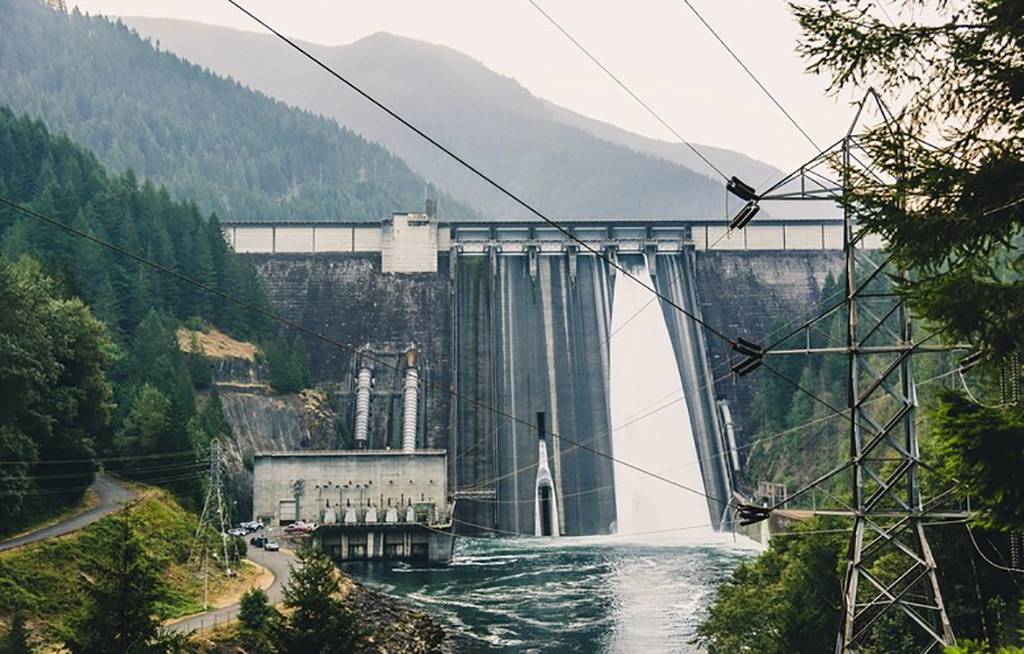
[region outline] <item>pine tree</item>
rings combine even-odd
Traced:
[[[301,334],[296,334],[291,346],[289,358],[293,376],[293,386],[298,390],[309,387],[311,384],[310,363],[305,341]]]
[[[283,337],[279,334],[274,340],[264,348],[269,369],[271,388],[280,393],[291,393],[299,390],[296,384],[296,372],[289,347]]]
[[[270,625],[275,618],[276,611],[269,604],[269,599],[265,591],[260,588],[252,588],[243,594],[240,600],[238,619],[241,626],[241,636],[243,643],[250,651],[263,652],[270,651],[269,636]]]
[[[860,227],[884,237],[895,262],[916,277],[901,289],[919,314],[936,323],[951,339],[971,342],[998,358],[1024,348],[1024,282],[1019,269],[1019,235],[1024,222],[1024,72],[1019,59],[1024,46],[1024,25],[1018,0],[910,1],[892,23],[872,15],[858,0],[839,1],[793,5],[803,31],[799,46],[812,72],[830,75],[832,91],[875,85],[882,93],[901,102],[891,110],[898,116],[899,130],[880,125],[859,138],[875,165],[870,174],[852,179],[850,204],[857,207]],[[926,143],[941,135],[934,148]]]
[[[303,549],[297,553],[298,563],[288,584],[283,590],[285,607],[292,610],[287,617],[276,621],[273,631],[273,643],[278,654],[329,654],[352,651],[361,636],[353,613],[339,598],[340,586],[338,573],[333,563],[327,555],[317,550]]]
[[[72,654],[156,654],[168,651],[170,639],[160,628],[154,604],[161,581],[155,565],[147,556],[141,541],[129,521],[128,512],[117,518],[120,535],[112,540],[106,557],[102,559],[86,590],[90,602],[84,614],[74,625],[73,635],[66,644]]]

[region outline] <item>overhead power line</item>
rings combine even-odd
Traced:
[[[531,5],[586,56],[610,78],[639,104],[664,127],[706,164],[725,180],[729,180],[728,176],[705,156],[700,150],[686,139],[665,120],[646,102],[640,97],[616,75],[603,64],[584,46],[574,37],[534,0],[527,0]]]
[[[171,269],[123,247],[95,236],[0,195],[0,204],[56,227],[72,235],[83,238],[155,270],[247,310],[255,313],[338,348],[360,356],[381,366],[397,372],[404,372],[400,366],[317,332],[264,308],[238,298],[226,292]],[[686,491],[693,493],[724,505],[730,504],[729,500],[714,496],[664,477],[641,467],[619,459],[608,453],[545,429],[543,433],[559,440]],[[455,398],[465,401],[476,407],[535,430],[536,424],[468,396],[432,380],[424,378],[423,382]]]
[[[1008,572],[1018,574],[1024,574],[1024,569],[1001,565],[991,560],[981,549],[978,544],[972,529],[969,523],[964,523],[972,544],[982,559],[987,563],[993,567]]]
[[[586,56],[662,125],[724,179],[728,181],[728,177],[691,143],[684,138],[645,101],[640,97],[600,61],[566,29],[534,0],[527,0],[534,8]],[[682,1],[751,79],[800,133],[816,150],[821,150],[814,140],[792,115],[739,57],[689,0]]]
[[[447,147],[360,87],[294,41],[274,28],[234,0],[225,0],[230,4],[336,79],[368,101],[494,188],[586,250],[639,284],[664,302],[706,329],[717,337],[732,345],[734,341],[719,330],[703,321],[700,317],[675,302],[650,285],[644,283],[617,262],[575,235],[570,229],[550,218],[490,176]]]
[[[20,460],[16,461],[8,460],[0,461],[0,465],[49,465],[83,463],[116,462],[183,457],[187,456],[195,458],[205,456],[202,451],[193,450],[139,455],[125,455],[121,456],[47,460]],[[12,205],[0,196],[0,203]]]
[[[322,69],[467,169],[577,244],[631,279],[667,304],[703,327],[709,332],[732,346],[736,346],[737,342],[706,322],[701,318],[678,304],[638,278],[617,262],[609,258],[586,242],[580,239],[566,227],[549,218],[534,207],[394,111],[295,42],[252,13],[235,0],[225,0],[230,4]],[[777,370],[771,369],[772,373],[801,392],[827,407],[836,410],[828,402]],[[664,481],[724,504],[729,502],[663,478]],[[576,444],[584,449],[615,460],[614,458],[593,448]],[[570,443],[574,441],[553,434],[553,436]],[[519,418],[508,416],[524,424],[531,424]],[[619,461],[623,466],[634,468],[631,464]],[[635,468],[639,471],[656,476],[651,472]],[[475,399],[465,398],[472,402],[479,403]]]
[[[755,83],[785,116],[789,121],[817,151],[822,150],[814,140],[800,125],[785,107],[775,97],[717,32],[689,0],[681,0],[690,10]]]

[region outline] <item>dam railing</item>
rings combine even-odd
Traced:
[[[841,250],[843,238],[841,219],[816,219],[766,220],[745,229],[731,232],[722,220],[605,222],[567,222],[563,225],[576,238],[597,251],[612,249],[622,253],[680,251],[688,245],[700,250]],[[226,240],[236,252],[257,254],[384,253],[395,247],[394,240],[408,237],[390,227],[391,222],[298,222],[232,221],[223,223]],[[557,229],[543,223],[510,222],[437,223],[431,244],[424,244],[421,237],[416,246],[468,254],[484,254],[494,250],[503,254],[522,254],[533,251],[539,254],[558,253],[581,248],[579,243]],[[864,247],[871,249],[882,245],[877,237],[867,236]]]

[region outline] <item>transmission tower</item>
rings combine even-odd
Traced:
[[[227,541],[228,520],[225,511],[225,504],[223,494],[222,469],[222,453],[219,439],[213,439],[210,445],[208,483],[203,507],[190,552],[189,565],[197,567],[204,583],[204,608],[209,608],[208,596],[209,566],[211,555],[220,559],[226,575],[231,575]],[[214,554],[216,547],[211,545],[210,540],[215,535],[220,541],[221,545],[219,554]]]
[[[924,522],[964,519],[966,512],[942,509],[952,491],[943,492],[926,501],[922,496],[919,473],[927,466],[921,461],[915,425],[917,402],[911,360],[914,353],[962,348],[927,344],[931,337],[914,342],[910,316],[901,296],[892,291],[891,282],[906,278],[879,249],[857,225],[856,184],[893,185],[870,162],[865,136],[870,132],[859,125],[869,109],[877,110],[883,128],[893,133],[900,127],[873,89],[860,102],[849,131],[840,141],[761,194],[734,178],[729,190],[747,201],[730,226],[742,229],[759,210],[759,202],[775,200],[829,200],[843,207],[844,299],[790,334],[806,331],[806,346],[798,349],[783,349],[740,340],[735,348],[744,357],[733,369],[743,376],[760,366],[768,355],[841,355],[847,359],[847,404],[843,413],[849,422],[849,455],[843,463],[788,497],[789,501],[844,474],[850,477],[849,497],[828,493],[838,506],[814,513],[853,519],[843,590],[843,615],[835,651],[844,654],[860,651],[871,641],[872,629],[884,615],[902,614],[916,633],[924,653],[956,643],[938,585],[935,560],[924,530]],[[814,324],[836,313],[845,314],[845,343],[838,346],[810,347]],[[763,520],[778,506],[738,506],[739,518],[747,524]],[[874,565],[884,558],[884,574]]]

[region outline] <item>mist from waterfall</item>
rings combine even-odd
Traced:
[[[657,301],[651,302],[654,294],[620,272],[615,279],[610,337],[610,397],[613,451],[616,458],[698,490],[704,490],[688,410],[667,328]],[[616,463],[614,471],[617,517],[617,533],[622,535],[709,524],[709,518],[705,498]],[[621,261],[643,283],[653,286],[648,270],[641,260],[625,259]]]

